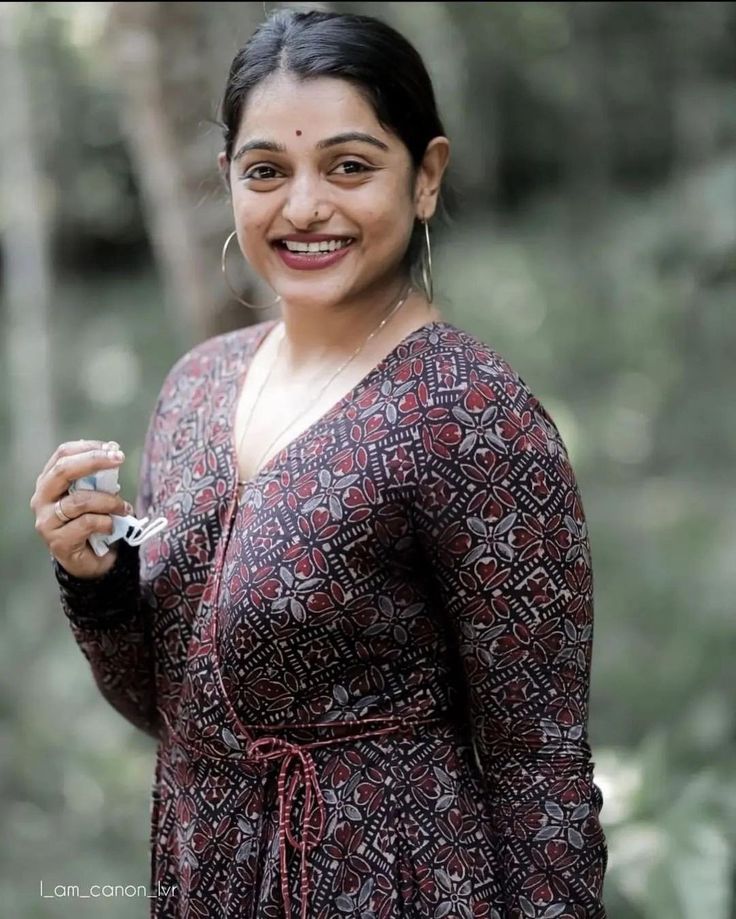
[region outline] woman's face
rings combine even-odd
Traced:
[[[276,73],[259,84],[249,97],[232,150],[229,177],[235,223],[240,247],[250,265],[287,303],[322,306],[394,290],[402,272],[400,264],[408,245],[415,217],[432,216],[436,198],[422,193],[422,169],[414,182],[410,154],[398,137],[383,130],[369,104],[349,82],[336,78],[316,78],[304,81]],[[321,253],[311,254],[295,251],[321,242]],[[224,152],[218,157],[221,170],[229,170]]]

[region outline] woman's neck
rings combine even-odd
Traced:
[[[430,306],[420,292],[413,288],[409,291],[409,280],[399,279],[382,293],[349,304],[331,305],[314,309],[297,304],[290,306],[288,302],[282,302],[282,320],[284,324],[284,338],[281,344],[279,362],[286,372],[292,375],[309,376],[310,371],[347,359],[388,316],[387,321],[371,340],[371,344],[397,336],[397,342],[412,328],[440,317],[438,311]],[[400,329],[408,330],[401,335]]]

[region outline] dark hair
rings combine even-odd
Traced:
[[[418,169],[429,141],[445,133],[437,108],[431,79],[419,54],[410,42],[389,25],[371,16],[317,10],[301,11],[283,9],[272,12],[233,59],[220,109],[226,156],[230,162],[242,114],[251,91],[266,78],[277,72],[290,73],[301,79],[330,76],[349,81],[371,105],[380,124],[400,138],[408,149],[414,169]],[[424,229],[417,219],[403,264],[410,272],[418,267],[423,249]],[[441,193],[437,210],[445,208]]]

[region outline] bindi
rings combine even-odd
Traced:
[[[295,133],[296,133],[296,136],[300,136],[302,135],[302,131],[298,129],[297,129]]]

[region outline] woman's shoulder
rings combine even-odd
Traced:
[[[162,387],[162,391],[181,391],[194,387],[199,388],[218,379],[228,366],[240,360],[243,354],[254,340],[258,338],[271,321],[265,320],[255,324],[211,336],[195,344],[177,358],[167,373]]]
[[[449,439],[463,457],[479,441],[504,452],[537,452],[542,455],[567,456],[567,448],[554,420],[526,380],[506,356],[478,335],[451,322],[442,322],[435,325],[429,338],[433,345],[428,396],[428,409],[425,415],[425,430],[432,441]]]
[[[272,323],[269,319],[258,323],[214,335],[194,345],[178,358],[172,367],[170,373],[206,371],[224,358],[229,358],[233,352],[239,353],[261,334],[262,330]]]
[[[526,381],[508,359],[492,345],[478,335],[449,321],[443,320],[433,324],[428,340],[432,346],[434,358],[431,364],[434,371],[437,385],[436,393],[444,393],[446,402],[454,395],[461,398],[473,391],[485,393],[487,398],[502,396],[515,400],[535,398]]]

